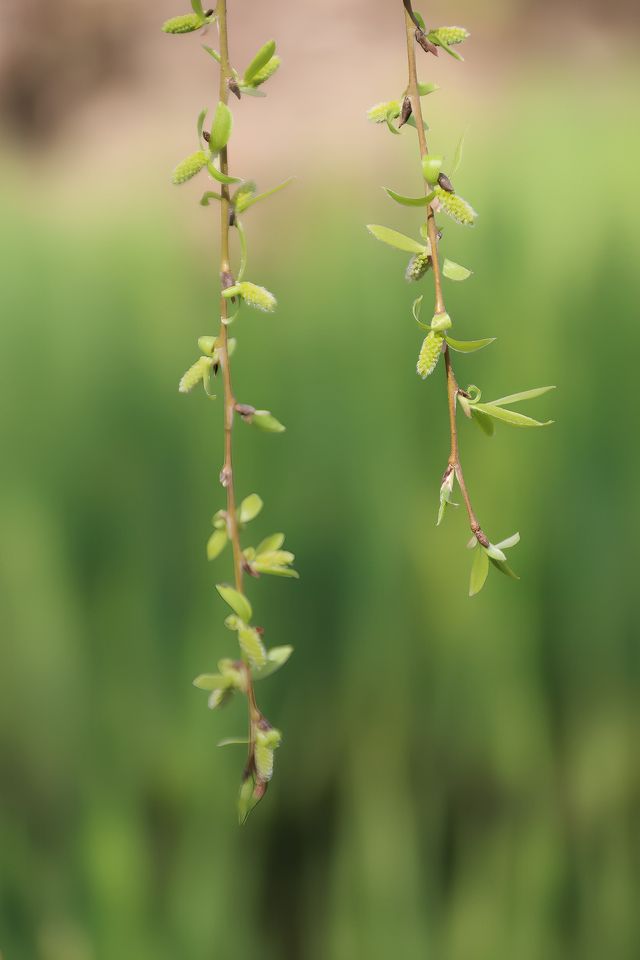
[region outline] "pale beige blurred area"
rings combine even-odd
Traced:
[[[166,36],[160,30],[163,19],[189,9],[187,0],[141,3],[130,0],[0,0],[0,121],[4,153],[30,154],[38,165],[46,154],[48,190],[76,188],[79,180],[107,195],[117,195],[123,180],[152,184],[195,145],[194,120],[201,108],[216,101],[216,67],[200,49],[202,42],[216,44],[214,27],[207,36]],[[354,155],[366,166],[374,161],[364,113],[369,104],[399,95],[405,78],[401,0],[339,0],[256,3],[251,0],[230,2],[232,59],[240,70],[264,40],[276,37],[284,66],[268,86],[268,101],[245,98],[236,108],[235,166],[240,176],[254,175],[246,166],[258,149],[263,173],[345,168],[354,176]],[[585,98],[601,73],[617,68],[633,45],[638,26],[637,4],[618,0],[607,5],[605,18],[596,2],[580,4],[502,0],[481,4],[463,1],[417,5],[433,24],[462,23],[472,32],[464,67],[443,55],[437,63],[425,56],[420,63],[423,79],[437,78],[447,96],[432,108],[453,111],[463,125],[478,127],[496,110],[518,74],[518,61],[544,72],[555,71],[561,84],[585,76]]]

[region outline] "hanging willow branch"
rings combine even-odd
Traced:
[[[248,737],[224,741],[220,744],[239,743],[247,745],[247,756],[239,796],[239,817],[241,824],[264,795],[273,773],[274,751],[281,743],[281,734],[269,722],[257,705],[254,684],[282,666],[293,652],[290,646],[266,648],[262,629],[253,623],[253,611],[244,587],[245,573],[254,578],[266,574],[282,577],[298,577],[292,566],[294,555],[283,549],[284,536],[278,533],[267,537],[254,547],[241,545],[241,534],[262,510],[263,502],[255,492],[238,503],[233,460],[233,433],[236,417],[264,431],[280,433],[286,428],[269,412],[238,401],[234,394],[230,361],[237,342],[227,332],[245,306],[271,314],[277,307],[276,299],[267,289],[244,279],[247,262],[247,241],[241,218],[250,207],[285,186],[288,181],[258,195],[255,183],[230,175],[229,146],[234,121],[229,106],[230,94],[241,100],[244,95],[262,96],[262,86],[281,65],[274,40],[262,46],[242,75],[230,63],[226,0],[218,0],[215,10],[204,10],[200,0],[192,0],[192,13],[168,20],[162,29],[169,34],[191,33],[216,22],[220,49],[204,46],[205,51],[219,66],[218,100],[210,127],[206,129],[207,110],[203,110],[197,120],[198,150],[177,165],[172,176],[174,184],[183,184],[206,170],[217,189],[205,191],[200,205],[218,204],[220,217],[220,325],[217,334],[202,336],[197,343],[202,354],[183,376],[178,389],[185,394],[201,383],[207,395],[215,400],[210,388],[212,381],[220,372],[223,384],[224,458],[219,480],[226,493],[226,507],[216,512],[207,546],[208,559],[216,560],[230,543],[233,562],[233,584],[219,583],[216,590],[232,612],[225,618],[225,626],[237,635],[240,650],[237,658],[219,660],[216,672],[198,676],[193,684],[209,692],[209,707],[218,708],[237,694],[245,695],[248,711]],[[231,263],[230,234],[236,232],[240,254],[237,268]]]
[[[414,319],[425,332],[417,363],[417,372],[424,380],[432,374],[443,355],[446,380],[450,434],[450,453],[441,483],[438,525],[442,522],[447,506],[453,504],[454,487],[457,482],[465,507],[472,536],[468,546],[475,549],[470,580],[470,596],[477,594],[484,585],[491,565],[507,576],[518,579],[506,562],[505,550],[519,543],[518,533],[499,543],[492,543],[478,520],[465,479],[460,454],[457,421],[457,406],[489,436],[493,435],[495,421],[522,427],[541,427],[552,423],[537,421],[509,408],[513,404],[538,397],[554,388],[545,387],[524,391],[489,402],[481,402],[481,392],[475,385],[460,389],[454,370],[452,352],[471,353],[488,346],[495,338],[460,341],[451,336],[452,320],[445,305],[444,278],[458,283],[466,280],[473,274],[468,268],[440,256],[441,233],[435,218],[441,212],[462,226],[473,226],[477,217],[475,210],[454,188],[450,178],[456,174],[462,158],[462,138],[458,146],[449,175],[443,171],[445,156],[429,152],[421,98],[436,92],[438,84],[419,82],[417,67],[417,48],[436,58],[442,50],[460,62],[463,58],[455,48],[470,37],[463,27],[442,27],[428,30],[421,15],[413,10],[411,0],[404,0],[408,73],[408,83],[399,99],[378,103],[368,111],[368,117],[372,122],[383,124],[396,136],[406,125],[416,130],[424,191],[419,197],[404,196],[390,189],[385,190],[391,200],[403,206],[423,208],[427,216],[420,229],[421,239],[417,240],[382,225],[369,225],[368,229],[375,238],[392,247],[412,254],[405,275],[408,282],[418,282],[431,272],[434,279],[434,307],[432,320],[426,323],[421,318],[424,295],[417,297],[412,308]]]

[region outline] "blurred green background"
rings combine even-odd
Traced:
[[[467,284],[449,285],[448,303],[459,337],[498,336],[490,350],[456,360],[460,382],[480,384],[487,398],[549,382],[560,388],[525,411],[558,421],[546,432],[499,429],[491,441],[461,420],[462,455],[475,506],[494,540],[520,530],[523,543],[511,554],[520,584],[492,575],[482,596],[468,601],[468,534],[460,510],[436,530],[438,487],[448,450],[443,370],[423,384],[414,373],[421,335],[412,320],[403,257],[373,242],[363,229],[368,221],[416,231],[418,216],[388,202],[378,185],[417,192],[413,136],[399,141],[360,119],[368,105],[395,93],[365,76],[354,147],[299,159],[291,146],[285,169],[261,174],[261,151],[244,151],[264,186],[295,169],[299,183],[245,217],[252,241],[249,275],[278,294],[281,308],[273,318],[245,311],[236,324],[235,390],[240,400],[271,409],[289,428],[282,437],[236,428],[239,494],[260,491],[267,505],[254,527],[260,536],[283,528],[298,559],[300,583],[263,579],[248,586],[268,643],[296,645],[291,663],[257,691],[264,710],[285,736],[268,796],[241,831],[234,822],[242,748],[216,749],[218,739],[243,733],[243,704],[212,714],[190,680],[234,649],[213,584],[229,576],[226,554],[212,568],[203,554],[212,514],[220,505],[221,407],[199,395],[178,396],[177,380],[194,357],[195,339],[216,327],[215,211],[198,208],[199,185],[173,193],[153,153],[127,171],[65,182],[57,146],[57,180],[46,176],[47,153],[7,147],[1,165],[0,502],[0,952],[4,960],[164,960],[258,956],[262,960],[387,960],[391,956],[445,960],[630,960],[640,955],[640,769],[637,752],[640,681],[636,572],[639,535],[636,370],[638,349],[637,128],[631,126],[638,74],[611,57],[594,80],[590,58],[568,65],[526,47],[497,77],[467,56],[467,86],[425,101],[436,137],[449,150],[470,119],[466,158],[455,184],[482,215],[474,232],[446,223],[444,251],[476,272]],[[183,104],[186,131],[201,105],[198,94]],[[178,159],[192,141],[175,139],[167,148]],[[489,79],[474,100],[474,69]]]

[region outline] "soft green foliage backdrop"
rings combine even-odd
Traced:
[[[448,454],[443,374],[424,385],[413,372],[421,332],[406,318],[413,293],[402,281],[404,261],[371,240],[360,225],[383,218],[406,230],[412,221],[377,190],[379,176],[346,169],[340,190],[301,191],[272,216],[278,229],[252,252],[252,273],[282,297],[276,317],[242,316],[235,364],[238,399],[272,409],[289,427],[283,437],[238,431],[240,495],[258,487],[267,500],[260,531],[285,525],[302,574],[300,584],[256,582],[251,594],[272,643],[295,643],[292,662],[261,690],[267,715],[286,733],[269,797],[243,831],[236,828],[234,803],[243,755],[214,744],[244,729],[240,704],[214,716],[190,680],[227,650],[213,570],[203,556],[211,515],[219,506],[220,410],[204,398],[179,396],[176,387],[215,299],[209,256],[147,198],[131,196],[126,212],[47,213],[26,202],[27,185],[3,192],[0,373],[2,646],[0,652],[0,947],[5,960],[161,960],[258,956],[262,960],[387,960],[391,956],[445,960],[630,960],[640,953],[637,743],[640,683],[637,619],[637,357],[638,247],[637,148],[619,78],[609,86],[562,96],[562,86],[523,84],[519,122],[470,139],[460,187],[482,214],[475,232],[447,225],[447,253],[476,270],[475,278],[449,292],[460,337],[499,336],[496,346],[457,363],[460,373],[497,395],[547,381],[560,384],[534,411],[558,419],[547,432],[497,430],[492,441],[462,422],[463,457],[481,519],[498,539],[520,529],[523,541],[512,557],[522,583],[492,577],[483,596],[468,602],[465,518],[452,511],[436,532],[439,479]],[[388,184],[403,190],[401,154],[394,145]]]

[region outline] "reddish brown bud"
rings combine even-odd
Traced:
[[[210,134],[207,130],[203,130],[202,134],[203,138],[207,143],[210,142]]]
[[[403,101],[402,106],[401,113],[398,125],[398,129],[405,125],[411,116],[412,112],[412,107],[410,98],[406,96]]]
[[[239,99],[241,99],[241,91],[239,85],[235,79],[231,78],[228,82],[228,86],[230,91]]]
[[[250,422],[251,419],[256,412],[256,408],[248,404],[236,403],[235,408],[236,412],[244,419],[248,420]]]
[[[420,46],[426,53],[430,53],[437,57],[439,54],[438,47],[428,39],[428,37],[420,30],[416,30],[415,35],[415,39]]]
[[[454,193],[455,191],[453,186],[450,180],[447,175],[441,172],[438,178],[438,183],[442,189],[450,193]]]

